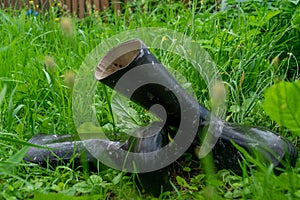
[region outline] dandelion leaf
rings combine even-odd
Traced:
[[[284,126],[299,136],[300,134],[300,80],[295,82],[281,82],[272,86],[265,91],[265,99],[263,107],[267,115],[269,115],[271,119],[275,121],[279,124]]]

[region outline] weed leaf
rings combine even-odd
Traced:
[[[281,82],[269,88],[265,91],[265,100],[263,106],[265,112],[269,115],[271,119],[293,131],[295,134],[300,135],[300,109],[299,105],[300,99],[300,81],[292,83],[293,82]]]
[[[112,100],[112,108],[114,112],[115,116],[115,118],[121,122],[122,123],[126,123],[126,128],[131,129],[133,129],[139,127],[139,122],[140,120],[137,111],[130,107],[129,108],[129,103],[125,98],[120,95],[114,95],[113,99]]]
[[[276,16],[282,12],[282,10],[276,10],[278,11],[274,11],[270,12],[267,14],[265,19],[267,20],[265,21],[268,21],[272,18]]]

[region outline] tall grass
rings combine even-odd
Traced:
[[[187,5],[171,1],[132,1],[126,5],[119,16],[112,10],[108,10],[105,17],[96,13],[84,19],[67,18],[68,12],[56,17],[56,12],[50,12],[44,16],[26,16],[25,10],[14,14],[5,10],[0,10],[0,135],[0,197],[6,199],[22,199],[35,197],[44,198],[51,192],[54,198],[70,198],[74,196],[89,196],[96,199],[115,198],[152,198],[150,195],[138,189],[132,177],[111,169],[92,173],[74,169],[69,165],[46,169],[21,162],[24,151],[22,142],[39,133],[75,134],[76,130],[72,118],[72,86],[76,73],[87,54],[104,39],[122,31],[142,27],[163,27],[175,30],[191,37],[206,49],[216,63],[227,88],[228,100],[227,121],[265,126],[286,135],[299,147],[299,139],[271,122],[262,110],[263,91],[275,82],[282,80],[294,80],[298,78],[299,44],[299,32],[292,23],[296,7],[286,7],[280,4],[266,8],[257,3],[234,6],[229,5],[227,10],[223,12],[216,11],[214,4],[192,1]],[[218,198],[289,199],[300,198],[300,176],[299,159],[295,170],[284,171],[280,176],[275,176],[269,167],[259,171],[253,169],[241,176],[234,175],[227,170],[216,172],[214,179],[208,179],[198,163],[186,159],[184,166],[178,165],[178,172],[173,174],[172,183],[174,191],[162,193],[161,199],[178,199],[195,198],[199,199]],[[158,58],[166,62],[190,82],[199,101],[209,108],[208,90],[191,67],[179,58],[161,51],[153,50]],[[103,105],[97,116],[104,128],[114,130],[114,120],[107,101],[112,92],[99,86],[95,103]],[[274,59],[279,62],[274,64]]]

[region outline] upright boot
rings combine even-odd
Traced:
[[[233,144],[233,142],[245,149],[253,155],[259,154],[263,161],[271,163],[276,167],[285,164],[294,166],[297,158],[297,150],[291,142],[280,136],[268,130],[262,128],[231,124],[224,121],[214,116],[203,106],[183,89],[165,68],[154,56],[140,39],[133,39],[117,46],[111,49],[100,61],[96,69],[95,74],[96,79],[122,94],[134,102],[153,113],[164,121],[166,127],[173,127],[179,131],[183,137],[181,137],[175,142],[184,149],[187,142],[191,142],[196,147],[201,144],[201,140],[204,130],[207,126],[211,125],[215,131],[211,132],[211,137],[218,140],[212,150],[215,163],[219,169],[226,168],[240,173],[239,161],[241,161],[241,154]],[[176,137],[176,131],[171,133],[171,137]]]

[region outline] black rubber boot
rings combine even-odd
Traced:
[[[99,162],[97,155],[106,154],[106,151],[109,151],[112,164],[123,166],[124,160],[119,159],[124,156],[119,153],[121,149],[125,151],[137,153],[145,153],[154,152],[160,149],[168,143],[167,135],[162,128],[162,124],[158,122],[154,122],[148,126],[137,129],[134,134],[137,135],[148,135],[149,132],[153,136],[142,138],[131,137],[124,143],[100,139],[90,138],[92,139],[81,140],[75,135],[68,134],[66,135],[40,134],[33,136],[28,142],[45,148],[30,147],[23,160],[27,162],[38,164],[44,167],[50,166],[53,167],[60,165],[70,164],[70,166],[76,169],[79,167],[83,167],[90,171],[104,170],[108,167]],[[156,196],[160,195],[162,191],[170,189],[169,179],[170,177],[170,167],[167,166],[153,172],[150,172],[139,174],[136,181],[139,186],[149,193],[151,193]],[[151,158],[145,157],[144,160],[145,164],[154,162]]]
[[[120,160],[119,148],[129,152],[144,153],[159,151],[168,144],[177,143],[180,148],[181,144],[191,143],[192,145],[181,149],[193,151],[204,145],[201,141],[209,126],[211,130],[211,138],[217,140],[212,149],[213,158],[217,169],[229,169],[237,173],[241,172],[240,163],[243,159],[243,155],[234,143],[246,150],[252,155],[258,155],[261,160],[279,167],[294,166],[297,158],[297,150],[293,144],[284,138],[266,129],[232,124],[226,122],[214,116],[183,89],[164,67],[157,60],[140,40],[131,40],[116,47],[107,53],[100,62],[95,73],[96,78],[100,81],[124,95],[136,103],[155,114],[163,120],[162,125],[157,126],[158,122],[137,131],[151,133],[151,137],[131,138],[123,144],[118,142],[99,139],[91,139],[75,141],[76,137],[69,135],[38,135],[32,138],[29,142],[47,147],[47,149],[30,147],[24,160],[46,166],[47,164],[56,165],[61,161],[68,162],[75,157],[75,163],[79,165],[88,162],[92,167],[97,160],[97,156],[108,150],[113,164],[120,166],[124,165],[124,160]],[[159,170],[139,174],[140,183],[145,190],[158,196],[162,190],[169,189],[169,166]],[[145,164],[158,162],[160,161],[149,157],[144,157]],[[169,141],[167,133],[173,138],[182,135],[178,139]],[[85,150],[88,145],[89,151]]]
[[[218,168],[227,168],[237,172],[240,168],[241,154],[232,143],[235,143],[243,148],[253,155],[259,155],[260,159],[268,163],[272,163],[275,167],[283,164],[286,166],[294,166],[297,158],[297,149],[293,144],[284,138],[268,130],[261,128],[238,125],[228,123],[214,116],[204,107],[185,91],[165,68],[153,55],[142,41],[138,39],[134,39],[121,44],[113,48],[101,59],[95,72],[96,79],[117,91],[144,108],[150,111],[163,120],[166,126],[174,127],[185,132],[183,140],[193,140],[193,144],[197,147],[201,145],[201,141],[207,127],[211,126],[210,132],[211,138],[217,140],[212,150],[215,162]],[[176,131],[170,132],[172,137],[176,136]],[[198,138],[193,134],[195,130],[198,132]],[[161,105],[163,108],[156,105]],[[185,133],[191,133],[190,135]]]

